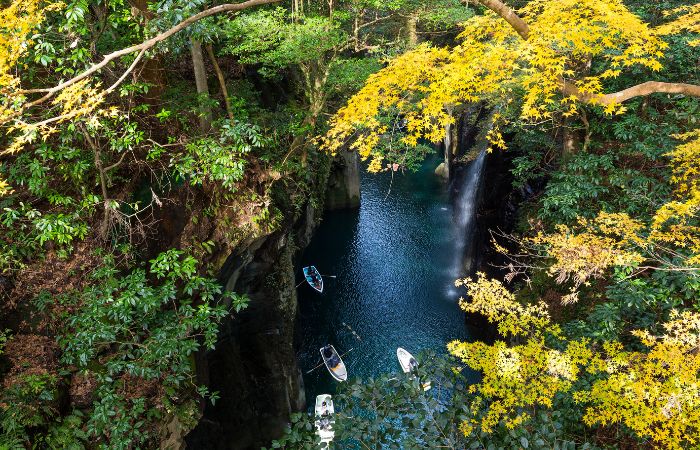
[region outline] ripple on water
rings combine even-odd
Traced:
[[[327,213],[302,258],[302,265],[314,264],[322,274],[337,275],[335,279],[326,277],[324,294],[319,295],[304,284],[299,289],[300,311],[298,341],[299,362],[303,371],[308,371],[320,362],[319,347],[331,342],[342,353],[353,350],[344,357],[351,378],[357,376],[364,378],[399,369],[395,354],[396,348],[402,346],[415,354],[425,349],[444,351],[446,343],[454,339],[468,339],[464,316],[457,306],[459,291],[453,286],[454,276],[451,270],[456,250],[451,208],[448,203],[445,184],[431,173],[437,161],[430,161],[418,173],[396,174],[388,196],[390,174],[362,175],[362,204],[359,211],[339,211]],[[335,383],[322,367],[304,376],[308,399],[313,399],[317,394],[335,392]]]

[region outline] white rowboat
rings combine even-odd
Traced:
[[[416,377],[414,372],[417,370],[418,364],[415,358],[406,350],[400,347],[398,347],[396,352],[399,363],[404,373],[409,375],[411,379]],[[429,381],[422,384],[423,389],[426,391],[431,388],[431,384]]]
[[[409,374],[417,369],[418,364],[414,357],[406,350],[400,347],[398,347],[396,352],[399,363],[404,373]]]
[[[319,272],[315,266],[309,266],[302,269],[306,280],[311,287],[320,293],[322,293],[324,287],[323,280]]]
[[[333,417],[334,413],[334,407],[331,395],[327,394],[321,394],[316,397],[315,408],[315,423],[317,434],[320,438],[322,443],[326,444],[333,440],[334,436],[333,425],[335,421]]]
[[[346,367],[344,363],[333,346],[331,345],[327,345],[320,349],[323,361],[333,378],[340,382],[346,381],[348,376]]]

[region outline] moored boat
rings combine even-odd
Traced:
[[[322,277],[314,265],[308,266],[302,269],[306,280],[311,287],[320,293],[322,293],[324,288],[323,281]]]
[[[322,443],[328,443],[333,440],[334,436],[333,425],[335,421],[333,417],[334,413],[334,407],[331,395],[327,394],[321,394],[316,397],[315,410],[315,423],[317,434],[320,438]]]
[[[410,352],[400,347],[398,347],[396,352],[399,363],[404,373],[408,374],[412,378],[416,378],[415,372],[418,367],[417,361]],[[422,384],[423,389],[426,391],[430,389],[431,385],[430,381],[429,381]]]
[[[399,363],[404,373],[409,374],[418,368],[418,364],[415,358],[406,350],[400,347],[398,347],[396,352]]]
[[[320,351],[323,361],[333,378],[340,382],[346,381],[348,376],[346,366],[333,346],[329,344],[321,348]]]

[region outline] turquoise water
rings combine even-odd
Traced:
[[[324,292],[320,295],[304,283],[298,289],[300,309],[298,337],[298,358],[303,372],[308,402],[311,406],[316,395],[323,393],[333,394],[337,385],[324,366],[305,374],[321,362],[319,348],[328,343],[333,344],[343,357],[351,377],[367,378],[382,373],[400,370],[395,352],[397,347],[404,347],[415,355],[426,349],[444,353],[446,343],[452,340],[469,338],[464,315],[457,305],[458,297],[453,286],[456,233],[452,218],[452,209],[448,202],[446,184],[432,173],[438,161],[431,159],[418,173],[395,174],[392,181],[391,174],[362,174],[361,187],[362,203],[359,210],[328,212],[302,257],[302,266],[314,264],[323,275],[335,275],[337,278],[324,277]],[[302,279],[300,266],[297,278]]]

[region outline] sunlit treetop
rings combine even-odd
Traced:
[[[666,15],[674,17],[675,19],[659,27],[656,31],[661,35],[666,35],[677,34],[683,31],[698,34],[700,34],[700,3],[698,4],[685,6],[677,8],[671,11],[666,12]],[[692,46],[700,46],[700,36],[689,39],[688,44]]]
[[[6,123],[11,118],[16,116],[16,104],[24,101],[24,97],[15,93],[20,87],[21,81],[18,72],[18,65],[23,57],[27,54],[33,44],[32,33],[44,20],[47,13],[62,8],[63,4],[59,2],[45,2],[37,0],[17,0],[0,10],[0,95],[2,95],[2,102],[0,102],[0,124]]]
[[[446,126],[454,122],[450,110],[464,103],[485,99],[499,109],[514,108],[523,121],[534,123],[552,119],[558,111],[566,116],[575,115],[580,102],[598,105],[609,115],[624,112],[623,102],[630,98],[655,92],[674,92],[700,96],[700,87],[678,83],[645,83],[614,93],[605,92],[604,81],[619,77],[626,69],[643,68],[655,72],[661,69],[666,44],[658,32],[631,12],[618,0],[537,0],[530,3],[516,14],[497,0],[484,0],[479,2],[493,10],[465,21],[458,45],[450,49],[421,46],[390,61],[385,68],[370,78],[364,88],[336,114],[324,142],[328,151],[335,152],[348,140],[363,158],[373,158],[370,170],[380,168],[383,155],[378,149],[379,140],[387,134],[403,133],[403,141],[410,147],[422,139],[438,142],[444,135]],[[688,30],[691,24],[665,28],[664,33]],[[396,118],[393,122],[379,119],[388,115]],[[502,145],[496,132],[493,141]]]
[[[674,189],[672,198],[659,206],[647,220],[630,217],[627,213],[613,213],[602,211],[593,219],[580,218],[574,226],[558,225],[553,233],[541,233],[521,240],[523,253],[532,251],[548,258],[547,272],[559,283],[571,282],[574,290],[596,278],[609,274],[612,268],[618,267],[633,271],[659,268],[663,270],[688,271],[700,271],[700,147],[700,129],[676,137],[680,139],[679,145],[668,154],[673,172],[671,184]],[[567,299],[574,302],[577,296],[573,295]],[[504,248],[499,250],[508,253]]]
[[[637,438],[652,441],[655,448],[682,449],[698,445],[700,433],[700,386],[697,381],[700,359],[697,349],[700,344],[700,314],[690,311],[672,312],[660,335],[654,335],[645,330],[633,331],[629,339],[637,339],[640,344],[638,351],[627,351],[620,342],[567,338],[539,306],[524,307],[498,280],[490,280],[480,273],[475,280],[462,280],[473,299],[459,302],[464,310],[506,323],[527,325],[511,344],[498,340],[494,343],[453,341],[448,346],[449,351],[469,367],[483,374],[481,380],[469,388],[475,395],[460,429],[467,435],[477,432],[493,433],[500,424],[511,429],[528,424],[533,412],[546,413],[556,399],[566,396],[583,410],[583,422],[590,427],[624,424]],[[499,333],[511,334],[509,327],[499,327]]]

